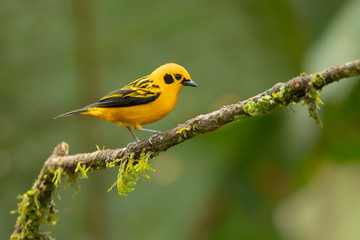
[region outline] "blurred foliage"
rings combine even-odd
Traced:
[[[112,148],[122,147],[132,140],[127,130],[103,121],[82,117],[54,120],[54,116],[95,101],[105,94],[149,73],[164,62],[176,62],[186,67],[199,88],[182,90],[177,106],[171,114],[151,127],[163,131],[197,115],[252,96],[267,89],[279,81],[285,81],[304,72],[310,73],[360,57],[360,25],[360,0],[285,0],[261,1],[241,0],[211,1],[116,1],[112,0],[98,1],[85,0],[65,1],[17,1],[5,0],[0,2],[0,208],[0,235],[2,239],[9,238],[17,217],[9,212],[16,209],[17,195],[26,192],[31,186],[46,159],[58,142],[63,141],[70,143],[70,153],[95,151],[96,145]],[[88,173],[89,179],[79,181],[81,188],[74,198],[72,189],[60,189],[55,195],[60,218],[52,234],[57,239],[316,239],[360,239],[360,234],[354,221],[359,218],[359,207],[352,193],[356,191],[357,177],[337,177],[359,172],[360,151],[360,79],[349,79],[328,86],[321,98],[325,104],[320,111],[324,128],[317,127],[303,106],[277,110],[264,117],[243,120],[179,145],[150,162],[157,172],[150,174],[151,179],[140,181],[135,190],[126,197],[121,197],[114,191],[106,193],[118,174],[116,169]],[[335,214],[318,214],[319,199],[333,203],[322,206],[322,212]],[[319,180],[325,188],[334,189],[330,194],[319,186]],[[314,229],[315,223],[326,221],[325,225]],[[148,138],[149,134],[139,133],[142,139]],[[305,209],[301,214],[297,214],[298,209]],[[339,226],[337,219],[345,222]]]

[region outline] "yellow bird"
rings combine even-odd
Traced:
[[[137,142],[139,140],[130,127],[140,130],[156,133],[160,131],[142,128],[142,125],[153,123],[161,119],[173,110],[177,101],[180,89],[186,86],[198,87],[196,83],[192,81],[189,74],[185,68],[175,63],[167,63],[154,70],[150,75],[140,78],[120,89],[110,93],[98,101],[83,108],[62,114],[54,118],[68,117],[74,115],[85,115],[105,120],[114,123],[119,126],[125,126],[130,132]]]

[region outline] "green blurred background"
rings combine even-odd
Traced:
[[[70,154],[95,151],[97,145],[112,148],[122,147],[133,140],[127,130],[106,122],[81,116],[56,120],[52,119],[57,115],[86,105],[137,78],[148,74],[157,67],[167,62],[176,62],[186,67],[199,88],[186,88],[182,90],[175,110],[164,119],[147,127],[165,131],[188,119],[217,109],[221,106],[243,100],[304,72],[311,73],[360,57],[360,0],[291,0],[161,1],[118,1],[114,0],[34,1],[2,0],[0,7],[0,239],[8,239],[17,218],[9,212],[16,209],[17,197],[31,187],[44,162],[58,143],[65,141],[70,143]],[[90,173],[88,180],[79,179],[80,190],[74,198],[74,189],[64,187],[55,193],[59,219],[51,234],[58,239],[92,240],[97,239],[157,239],[262,239],[316,240],[321,239],[360,239],[360,82],[356,78],[344,80],[327,87],[321,98],[324,102],[320,112],[324,127],[320,129],[309,117],[305,107],[300,105],[276,110],[264,117],[253,118],[230,124],[212,133],[203,135],[172,148],[151,162],[156,171],[149,180],[141,179],[133,192],[126,197],[120,197],[116,190],[106,192],[116,179],[117,168]],[[138,133],[144,140],[150,134]]]

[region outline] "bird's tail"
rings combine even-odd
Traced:
[[[80,115],[80,114],[88,112],[88,110],[86,109],[80,109],[72,111],[65,113],[64,113],[54,118],[55,119],[59,118],[66,117],[74,115]]]

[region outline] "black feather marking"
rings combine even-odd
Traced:
[[[144,80],[144,81],[142,81],[137,84],[137,87],[143,87],[144,86],[145,87],[147,85],[147,83],[149,83],[149,80]],[[145,86],[144,85],[145,85]]]
[[[129,89],[124,88],[117,90],[110,93],[106,96],[103,98],[107,98],[107,96],[115,95],[119,95],[124,96],[129,94],[135,91],[134,89]]]
[[[122,97],[110,97],[89,105],[84,108],[87,108],[97,107],[108,108],[114,108],[127,107],[145,104],[149,103],[154,101],[159,97],[160,93],[157,94],[149,97],[132,97],[128,96]]]
[[[143,77],[143,78],[138,79],[130,83],[123,88],[130,88],[135,87],[135,88],[140,84],[143,82],[147,82],[149,81],[147,77]]]
[[[172,76],[173,75],[167,74],[164,76],[164,80],[166,84],[170,84],[174,82],[174,80]]]

